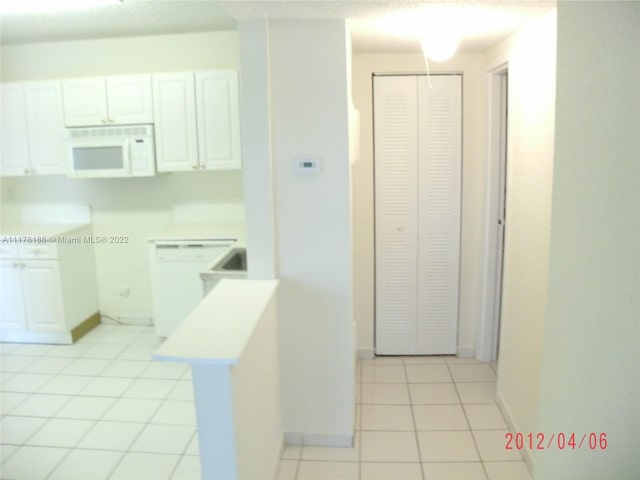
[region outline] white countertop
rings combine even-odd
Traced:
[[[224,365],[236,365],[241,355],[269,301],[275,293],[279,280],[221,280],[219,284],[212,290],[153,355],[153,360],[159,360],[197,364]]]
[[[173,241],[219,239],[235,239],[239,241],[244,241],[245,237],[245,223],[239,223],[229,222],[227,223],[175,223],[170,225],[165,228],[155,232],[148,236],[148,241]]]

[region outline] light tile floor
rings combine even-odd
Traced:
[[[531,478],[519,452],[505,450],[505,436],[507,426],[494,400],[496,385],[496,365],[446,356],[434,357],[382,357],[359,361],[358,382],[358,397],[355,447],[350,449],[297,446],[286,446],[281,463],[278,480],[415,480],[448,479],[492,480],[496,479],[527,480]]]
[[[200,479],[196,427],[190,371],[187,365],[152,362],[151,355],[161,342],[151,327],[125,326],[102,324],[72,346],[1,344],[0,435],[2,460],[0,477],[4,480],[88,480],[107,479],[130,480],[154,479],[191,480]]]
[[[200,478],[197,436],[190,371],[186,365],[150,361],[151,355],[161,343],[151,327],[101,325],[72,346],[0,344],[0,405],[1,479],[6,480],[68,480],[81,479],[144,480],[195,480]],[[504,450],[506,425],[494,402],[495,366],[452,357],[380,357],[359,362],[356,444],[354,448],[335,448],[287,446],[283,453],[278,480],[328,480],[531,479],[518,452]]]

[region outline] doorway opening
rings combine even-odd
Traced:
[[[489,73],[488,107],[488,181],[487,226],[485,264],[485,277],[483,307],[483,313],[478,330],[476,346],[476,359],[482,361],[498,361],[499,349],[501,314],[506,216],[508,144],[508,65],[502,65]]]

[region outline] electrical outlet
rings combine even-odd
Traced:
[[[118,292],[121,297],[128,298],[130,295],[130,288],[128,287],[122,287],[118,289]]]

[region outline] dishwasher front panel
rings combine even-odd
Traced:
[[[164,337],[168,337],[198,304],[202,299],[202,283],[199,272],[213,261],[222,257],[233,244],[232,240],[192,242],[188,241],[164,242],[153,242],[150,247],[154,316],[154,322],[157,335]]]

